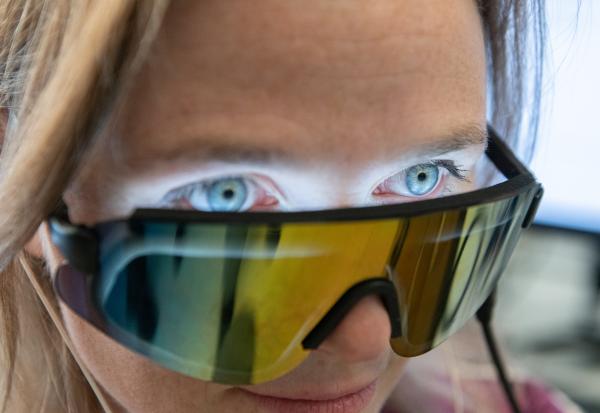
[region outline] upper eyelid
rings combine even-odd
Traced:
[[[437,166],[442,166],[451,174],[456,178],[460,180],[468,180],[466,173],[469,169],[463,169],[462,165],[457,165],[454,161],[450,160],[434,160],[433,163]]]
[[[196,170],[198,175],[206,175],[200,180],[205,180],[209,181],[221,179],[230,176],[257,176],[263,179],[272,180],[270,177],[274,167],[276,171],[283,171],[284,175],[289,174],[303,173],[303,167],[299,165],[292,165],[288,164],[278,165],[269,165],[247,161],[239,161],[231,162],[227,160],[211,159],[207,159],[206,167],[210,166],[206,172],[202,172],[204,168],[198,170],[192,167],[191,171]],[[470,166],[472,156],[468,154],[475,149],[472,143],[471,145],[453,146],[449,150],[439,153],[406,154],[399,158],[382,160],[382,162],[370,163],[369,168],[373,165],[377,165],[377,169],[386,170],[390,172],[383,176],[390,176],[403,171],[413,166],[433,162],[437,162],[440,158],[443,160],[452,160],[456,159],[459,163],[464,163]],[[477,159],[484,154],[483,152],[478,151]],[[229,172],[215,172],[215,170],[225,170]],[[216,162],[211,165],[211,161]]]
[[[213,174],[209,177],[203,178],[196,181],[186,183],[178,186],[181,188],[196,185],[208,186],[213,182],[230,178],[242,178],[250,182],[255,185],[263,182],[267,183],[267,187],[274,190],[279,193],[283,192],[274,179],[262,172],[258,173],[250,172],[235,172],[233,173]],[[382,182],[389,178],[406,172],[413,167],[424,165],[433,165],[459,173],[467,172],[469,169],[463,169],[461,165],[450,159],[433,159],[415,162],[404,168],[379,179],[379,182]]]
[[[205,190],[211,183],[222,179],[233,178],[242,178],[253,187],[260,187],[277,196],[285,198],[285,194],[273,179],[262,173],[259,174],[250,172],[246,173],[227,173],[220,175],[214,175],[208,178],[184,184],[169,190],[161,199],[164,203],[165,197],[170,194],[173,195],[174,191],[178,192],[176,195],[180,196],[190,189],[198,185]],[[429,164],[435,165],[446,170],[453,176],[458,179],[468,181],[468,179],[463,173],[468,171],[468,169],[462,169],[462,165],[457,164],[453,159],[432,159],[415,163],[380,180],[371,188],[371,192],[375,191],[377,188],[387,180],[397,175],[406,173],[409,169],[415,166]]]
[[[167,201],[166,196],[171,194],[173,200],[180,196],[189,188],[199,185],[205,190],[211,182],[229,178],[242,178],[252,186],[251,191],[264,190],[275,197],[281,202],[286,203],[287,195],[280,187],[275,180],[268,175],[268,171],[232,171],[232,172],[220,174],[213,174],[209,177],[191,182],[187,182],[169,190],[160,199],[160,203]],[[413,160],[410,165],[404,168],[384,177],[380,177],[374,185],[370,187],[369,194],[373,194],[385,181],[400,174],[404,173],[412,167],[425,164],[433,164],[441,168],[455,178],[464,181],[470,181],[464,172],[469,172],[469,169],[463,169],[462,158],[460,161],[448,158],[446,154],[443,159],[433,159]],[[177,195],[172,193],[178,189]],[[397,194],[401,196],[404,194]]]

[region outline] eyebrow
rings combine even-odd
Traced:
[[[449,133],[442,137],[434,140],[434,142],[423,145],[415,149],[418,153],[437,156],[447,153],[461,150],[469,147],[482,145],[487,148],[489,136],[487,129],[475,123],[471,123],[455,128]]]
[[[233,136],[206,135],[193,142],[194,146],[192,150],[185,146],[180,146],[151,155],[149,154],[127,158],[126,162],[130,167],[154,161],[158,159],[162,161],[174,161],[191,160],[196,162],[201,161],[220,161],[226,163],[233,163],[267,164],[278,162],[299,163],[291,144],[286,148],[269,148],[259,144],[252,144],[244,142],[233,142]],[[477,123],[470,123],[453,128],[450,132],[425,144],[416,146],[409,152],[423,156],[437,156],[474,146],[487,145],[488,135],[487,130]]]

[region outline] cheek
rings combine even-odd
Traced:
[[[82,320],[61,302],[60,307],[65,326],[78,354],[98,383],[109,396],[110,403],[114,404],[113,413],[132,413],[203,412],[236,413],[248,411],[240,399],[229,392],[230,387],[198,380],[167,370],[124,348]],[[380,377],[376,395],[373,400],[373,411],[379,411],[392,392],[409,360],[392,354],[388,366]]]
[[[120,405],[129,413],[146,412],[150,413],[167,412],[191,412],[218,411],[211,408],[227,387],[190,378],[165,369],[124,348],[82,320],[61,302],[61,310],[67,331],[73,342],[75,349],[101,387]],[[122,413],[123,409],[115,407],[115,413]]]

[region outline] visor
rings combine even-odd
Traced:
[[[67,259],[52,280],[59,297],[75,312],[114,340],[170,369],[199,379],[228,384],[254,384],[278,378],[300,364],[334,329],[352,307],[368,294],[380,295],[391,322],[390,344],[396,354],[407,357],[423,354],[445,340],[470,319],[494,289],[523,227],[529,226],[542,195],[542,188],[491,129],[487,156],[506,180],[482,190],[440,198],[403,204],[318,211],[224,213],[140,208],[128,219],[109,221],[90,227],[71,225],[64,211],[49,217],[52,238]]]

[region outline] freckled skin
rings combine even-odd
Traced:
[[[100,145],[65,195],[74,221],[89,224],[128,213],[126,202],[110,202],[103,185],[108,179],[115,188],[134,178],[151,179],[178,168],[178,164],[158,164],[151,168],[129,168],[126,174],[113,174],[123,170],[123,162],[141,159],[184,145],[201,147],[203,136],[212,135],[238,143],[251,142],[269,148],[290,150],[310,168],[327,165],[329,173],[313,181],[314,190],[327,194],[333,204],[347,205],[347,182],[393,154],[433,140],[455,126],[467,123],[485,125],[485,58],[481,25],[474,0],[430,0],[332,1],[233,0],[173,1],[151,56],[132,89],[125,108],[117,120],[117,128],[104,138],[107,144]],[[189,412],[260,412],[232,387],[197,380],[163,369],[106,338],[62,306],[67,327],[82,358],[111,398],[117,412],[146,413]],[[377,413],[393,389],[407,360],[395,356],[389,346],[389,321],[381,303],[373,297],[367,297],[354,308],[329,338],[296,369],[277,380],[252,387],[253,391],[275,395],[313,393],[323,389],[346,389],[378,379],[377,393],[365,413]],[[474,159],[482,153],[483,147],[473,149]]]

